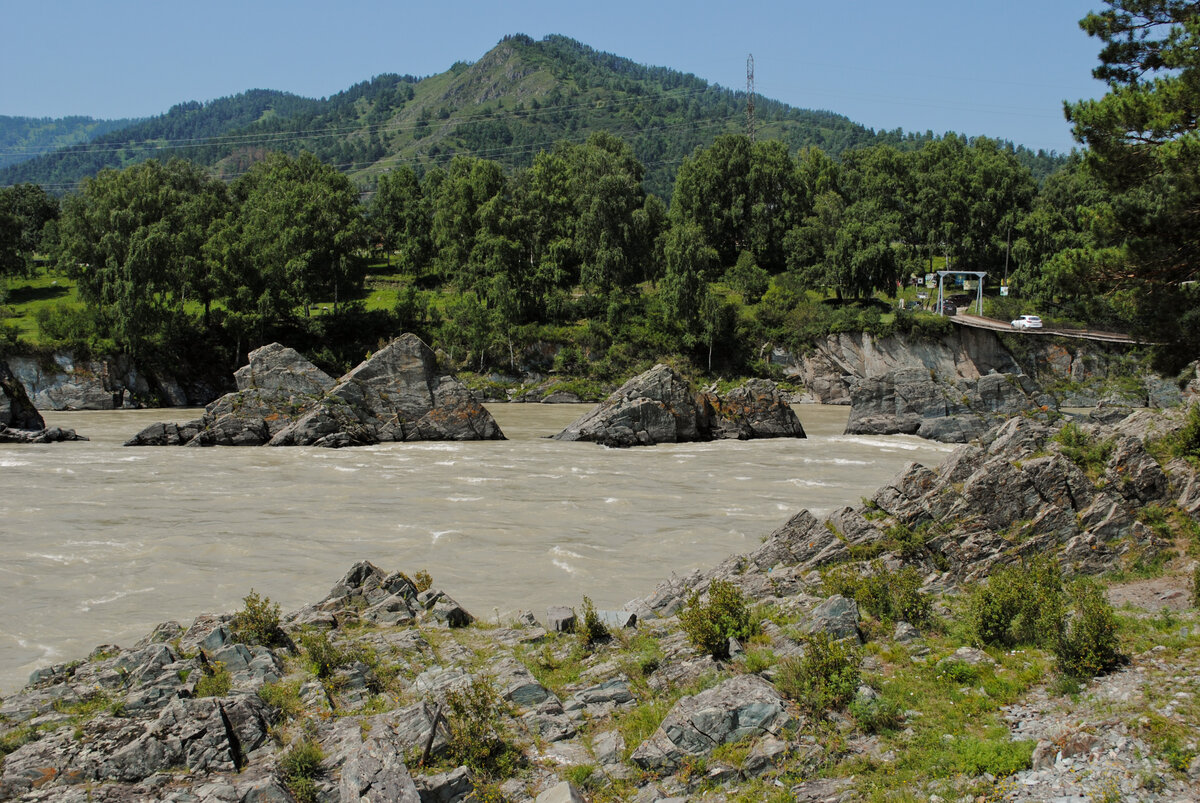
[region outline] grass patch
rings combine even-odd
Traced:
[[[874,725],[884,748],[897,754],[893,762],[848,761],[829,771],[834,775],[855,775],[854,787],[865,800],[927,800],[930,784],[945,786],[949,799],[958,799],[969,793],[980,796],[995,790],[981,781],[968,790],[956,785],[963,779],[989,773],[1000,779],[1029,766],[1035,742],[1013,742],[999,707],[1014,702],[1050,672],[1051,662],[1041,650],[1000,652],[997,666],[968,667],[971,684],[961,683],[968,671],[900,658],[887,666],[886,674],[878,679],[879,698],[872,703],[877,711],[867,713],[856,701],[849,709],[864,730]],[[950,654],[958,642],[933,635],[927,640],[934,654]],[[897,711],[904,715],[902,731],[893,717]],[[870,713],[879,714],[877,722],[869,722]]]
[[[1068,422],[1053,436],[1053,441],[1059,444],[1061,453],[1075,464],[1095,483],[1104,472],[1116,444],[1112,439],[1098,440],[1086,432],[1074,422]]]
[[[232,677],[222,661],[217,661],[206,664],[204,674],[197,682],[194,693],[196,697],[222,697],[228,695],[232,687]]]
[[[323,750],[315,740],[305,737],[293,744],[280,763],[280,769],[285,785],[299,803],[315,803],[318,799],[316,781],[322,774],[321,764],[324,758]]]

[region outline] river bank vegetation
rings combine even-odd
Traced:
[[[1180,46],[1131,52],[1113,45],[1137,26],[1138,16],[1117,2],[1110,11],[1088,17],[1084,26],[1107,43],[1097,73],[1111,82],[1110,96],[1069,107],[1078,138],[1092,149],[1058,161],[1052,173],[1009,144],[951,134],[879,144],[792,147],[787,139],[723,133],[684,155],[670,184],[653,193],[642,141],[598,130],[584,140],[566,139],[518,164],[471,156],[350,176],[309,152],[263,152],[232,182],[200,161],[152,160],[101,170],[60,199],[31,183],[0,188],[0,271],[7,277],[0,344],[6,350],[69,348],[91,353],[124,352],[149,365],[236,367],[250,348],[275,340],[294,344],[328,369],[341,372],[379,342],[412,330],[444,353],[451,364],[482,374],[554,371],[605,384],[665,359],[709,375],[768,374],[764,355],[775,346],[795,350],[831,331],[947,330],[945,322],[918,311],[915,279],[939,268],[988,272],[987,311],[1003,320],[1033,309],[1049,321],[1124,331],[1161,344],[1161,362],[1174,369],[1195,354],[1194,211],[1200,200],[1194,162],[1178,155],[1195,131],[1166,122],[1141,139],[1128,134],[1142,124],[1117,106],[1129,94],[1169,119],[1197,100],[1174,76],[1149,84],[1137,70],[1190,69],[1193,50]],[[569,74],[575,86],[586,85],[598,75],[591,53],[589,70]],[[527,54],[530,43],[513,39],[508,50]]]

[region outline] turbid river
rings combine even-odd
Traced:
[[[490,619],[526,608],[541,616],[548,604],[578,605],[585,593],[603,610],[649,593],[659,581],[755,548],[762,538],[803,507],[820,514],[869,496],[910,460],[937,465],[950,447],[909,437],[842,436],[848,407],[796,406],[809,439],[672,445],[624,450],[546,440],[589,408],[577,405],[495,405],[490,408],[509,439],[501,442],[396,444],[339,450],[304,448],[121,448],[121,442],[151,422],[195,417],[181,410],[47,413],[47,424],[77,429],[92,441],[38,446],[0,446],[0,691],[13,691],[36,667],[86,656],[97,643],[131,644],[167,618],[189,623],[199,612],[234,611],[251,588],[290,609],[320,599],[356,560],[368,559],[385,570],[430,571],[436,583],[478,617]]]

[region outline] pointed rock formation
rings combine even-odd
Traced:
[[[412,333],[401,336],[336,382],[292,349],[274,343],[251,352],[249,364],[235,372],[238,390],[211,403],[201,418],[184,424],[156,423],[136,435],[125,445],[309,445],[332,447],[372,444],[387,441],[504,439],[494,420],[464,385],[452,376],[438,376],[434,353]]]

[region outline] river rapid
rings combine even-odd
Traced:
[[[603,610],[647,594],[662,580],[749,550],[802,507],[819,515],[869,496],[910,460],[936,466],[951,447],[906,436],[843,436],[848,407],[796,406],[809,438],[668,445],[623,450],[546,440],[590,408],[583,405],[490,405],[507,442],[393,444],[349,449],[121,447],[123,441],[153,421],[195,418],[186,410],[45,413],[48,425],[75,429],[92,441],[38,446],[0,445],[0,691],[15,691],[37,667],[86,656],[98,643],[129,645],[169,618],[187,625],[200,612],[236,611],[251,588],[289,610],[320,599],[356,560],[370,560],[385,570],[430,571],[436,584],[481,619],[495,619],[525,608],[541,617],[549,604],[578,605],[585,593]]]

